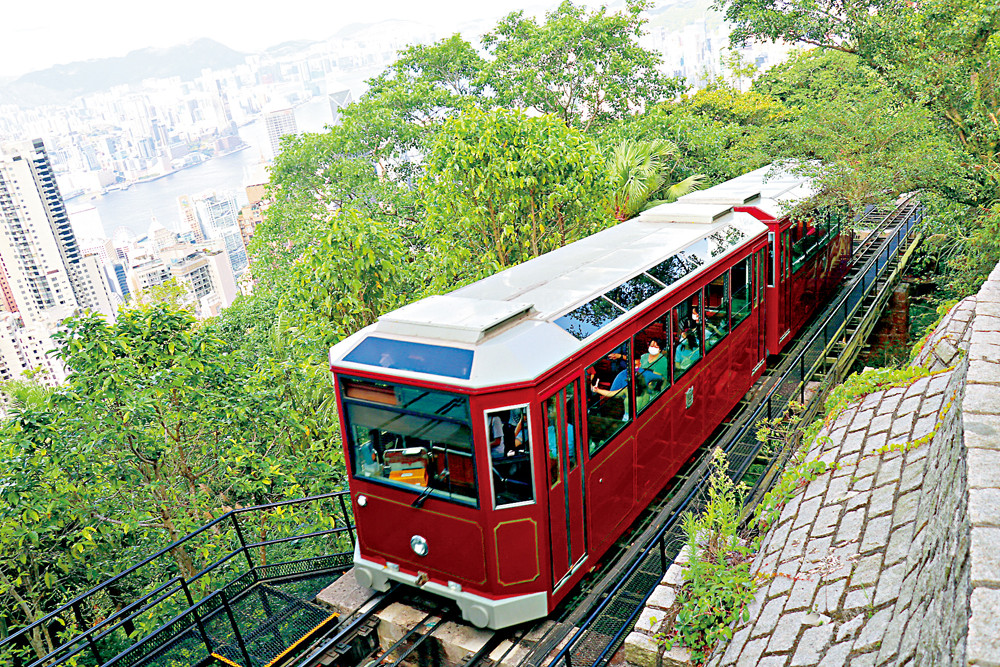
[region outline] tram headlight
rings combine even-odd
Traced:
[[[422,557],[427,555],[429,550],[428,544],[425,538],[419,535],[414,535],[410,541],[410,547],[415,554]]]

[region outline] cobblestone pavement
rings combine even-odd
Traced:
[[[779,519],[763,543],[754,568],[761,583],[747,623],[737,627],[729,647],[713,664],[720,665],[876,665],[899,650],[902,628],[892,622],[895,608],[913,603],[916,573],[908,559],[916,541],[927,539],[926,522],[919,522],[920,489],[934,465],[928,465],[929,444],[906,445],[926,438],[938,428],[943,408],[953,405],[954,388],[948,388],[953,373],[947,372],[921,379],[911,385],[874,393],[849,409],[819,435],[806,460],[820,459],[836,467],[815,479],[783,508]]]
[[[807,456],[836,466],[813,481],[784,507],[779,520],[766,537],[754,565],[760,584],[748,621],[735,627],[734,637],[709,663],[714,667],[737,665],[1000,665],[1000,266],[979,293],[958,303],[937,327],[913,360],[934,373],[909,385],[870,394],[823,429]]]
[[[763,540],[753,567],[759,586],[747,621],[736,624],[731,642],[717,649],[708,666],[789,666],[976,665],[1000,667],[1000,265],[979,292],[953,306],[913,360],[932,372],[908,385],[868,394],[824,427],[812,445],[805,460],[821,459],[833,467],[797,491]],[[636,666],[686,664],[683,650],[658,655],[652,629],[638,624],[626,643],[625,659]],[[672,604],[681,569],[675,565],[651,599],[642,619],[662,618]]]

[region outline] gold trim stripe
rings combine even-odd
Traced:
[[[500,522],[494,526],[494,551],[497,573],[497,583],[503,586],[512,586],[520,584],[529,583],[536,580],[540,577],[539,546],[538,523],[531,517],[522,517],[524,518],[513,520]],[[519,581],[509,582],[503,581],[500,575],[500,565],[499,538],[497,532],[500,527],[506,525],[519,523],[530,522],[533,527],[535,547],[533,551],[535,562],[535,575],[529,579]]]

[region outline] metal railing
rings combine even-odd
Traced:
[[[242,646],[247,627],[236,622],[230,606],[261,582],[289,582],[345,570],[351,566],[355,533],[346,490],[311,497],[233,509],[13,633],[0,641],[0,663],[17,667],[38,667],[73,663],[80,665],[136,665],[181,639],[197,639],[190,652],[204,659],[220,648],[222,635]],[[49,635],[49,651],[42,656],[29,639]],[[217,625],[224,612],[230,627],[208,631],[208,623]],[[215,559],[197,569],[197,560]]]

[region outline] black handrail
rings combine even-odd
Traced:
[[[345,496],[349,496],[349,491],[338,491],[309,497],[285,500],[230,510],[148,556],[137,563],[70,600],[42,617],[0,640],[0,651],[25,645],[28,633],[54,621],[68,625],[63,619],[70,611],[83,630],[56,646],[45,656],[27,663],[25,667],[36,667],[43,664],[62,664],[89,648],[96,662],[103,665],[101,658],[96,641],[108,635],[181,590],[186,594],[189,610],[200,606],[204,601],[215,597],[216,590],[194,606],[189,586],[242,553],[247,559],[247,571],[231,579],[221,590],[248,574],[258,581],[258,568],[251,557],[251,551],[272,545],[347,533],[353,547],[356,540],[353,519],[348,512]],[[230,521],[241,545],[187,578],[177,575],[148,592],[141,595],[88,629],[80,611],[81,603],[105,591],[125,578],[226,521]],[[339,502],[340,517],[334,509],[331,515],[338,524],[343,518],[343,525],[307,533],[248,543],[243,537],[240,516],[250,513],[266,513],[277,508],[319,502],[334,498]],[[332,554],[320,557],[299,559],[293,563],[319,562]],[[165,628],[158,630],[123,652],[128,652]],[[179,585],[167,595],[160,595],[164,590]]]

